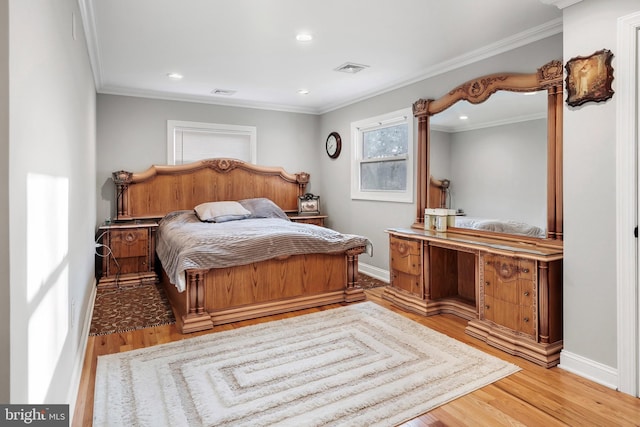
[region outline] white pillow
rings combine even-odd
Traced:
[[[208,202],[200,204],[194,208],[196,214],[201,221],[210,222],[215,222],[219,223],[229,221],[245,219],[251,215],[251,212],[246,209],[239,203],[235,201],[223,201],[219,202]]]

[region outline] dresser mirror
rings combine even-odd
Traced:
[[[418,195],[416,228],[424,228],[424,208],[445,208],[462,211],[457,217],[453,228],[456,232],[538,241],[562,241],[562,64],[558,61],[552,61],[531,74],[494,74],[469,81],[436,100],[421,99],[414,103],[414,114],[418,119]],[[463,122],[459,116],[468,116]]]

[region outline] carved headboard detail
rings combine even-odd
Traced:
[[[129,219],[160,218],[172,211],[193,209],[198,204],[211,201],[241,200],[246,198],[265,197],[272,200],[286,212],[297,212],[298,196],[303,194],[311,176],[305,172],[291,174],[279,167],[268,167],[256,165],[235,159],[222,158],[204,160],[184,165],[152,166],[144,172],[136,173],[125,171],[113,172],[112,176],[116,190],[116,220]]]

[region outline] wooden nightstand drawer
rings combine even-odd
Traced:
[[[141,256],[145,257],[148,255],[149,245],[149,233],[147,229],[127,229],[123,230],[113,230],[110,234],[110,243],[113,254],[116,258],[125,257],[137,257]]]

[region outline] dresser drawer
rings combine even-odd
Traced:
[[[391,269],[415,276],[420,275],[422,270],[422,258],[421,249],[422,241],[405,239],[392,236],[390,238],[390,247]]]

